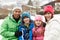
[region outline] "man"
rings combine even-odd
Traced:
[[[20,20],[20,15],[22,11],[22,8],[18,7],[15,7],[15,9],[14,7],[12,11],[9,15],[9,16],[4,19],[4,21],[1,26],[1,32],[2,30],[1,35],[3,36],[2,40],[17,40],[19,39],[15,37],[15,33],[18,29],[18,27],[21,21]]]
[[[60,40],[60,19],[59,21],[60,17],[54,17],[54,10],[52,6],[50,5],[48,5],[44,7],[44,16],[47,23],[46,24],[45,32],[44,36],[44,40]]]

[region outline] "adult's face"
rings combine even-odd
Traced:
[[[15,9],[13,12],[13,14],[14,18],[18,19],[20,17],[21,11],[20,9]]]
[[[49,21],[51,19],[52,15],[52,14],[48,12],[49,13],[47,13],[44,15],[47,21]]]

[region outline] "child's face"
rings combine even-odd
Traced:
[[[40,20],[36,20],[35,23],[36,26],[40,26],[42,23],[42,21]]]
[[[29,18],[25,17],[23,21],[25,22],[23,23],[29,24],[30,20]]]

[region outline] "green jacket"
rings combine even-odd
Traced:
[[[2,40],[17,40],[19,39],[15,37],[15,31],[19,30],[18,29],[18,25],[19,26],[21,21],[19,20],[17,23],[11,16],[10,18],[9,16],[5,18],[4,21],[1,26],[1,32],[2,30],[1,35],[3,36]]]

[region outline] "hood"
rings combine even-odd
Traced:
[[[26,17],[30,18],[30,13],[28,12],[23,12],[22,15],[22,19],[23,21],[24,17]]]
[[[13,15],[13,11],[16,9],[20,9],[22,13],[22,8],[20,7],[14,7],[9,13],[8,15],[10,19],[13,19],[11,20],[15,21],[12,15]]]
[[[17,9],[21,10],[22,13],[22,9],[21,7],[15,7],[11,10],[10,11],[8,15],[8,16],[12,16],[13,15],[13,11],[16,9]]]
[[[26,17],[30,19],[31,20],[30,16],[30,12],[23,12],[21,16],[22,20],[22,24],[23,22],[24,17]]]

